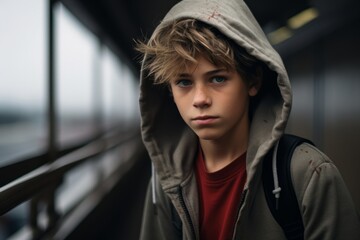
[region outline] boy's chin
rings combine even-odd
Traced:
[[[199,140],[210,141],[214,141],[219,139],[222,137],[218,134],[214,133],[196,133],[197,137],[198,135]]]

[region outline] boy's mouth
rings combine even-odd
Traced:
[[[203,116],[198,116],[194,118],[190,119],[195,123],[201,125],[205,125],[210,124],[217,120],[220,117],[215,116],[205,115]]]
[[[192,119],[193,120],[205,120],[210,119],[217,118],[219,117],[207,115],[202,115],[204,116],[198,116]]]

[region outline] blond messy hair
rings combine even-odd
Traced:
[[[181,19],[168,24],[157,31],[151,39],[147,43],[138,41],[136,49],[147,57],[144,63],[143,70],[147,71],[148,76],[152,75],[154,78],[154,83],[160,84],[169,82],[171,78],[178,75],[184,69],[191,64],[197,63],[196,58],[201,55],[214,65],[225,67],[228,69],[236,69],[247,81],[255,72],[259,62],[254,57],[250,55],[242,48],[236,45],[233,41],[226,37],[215,28],[197,20],[193,19]]]

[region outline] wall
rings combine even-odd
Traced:
[[[356,206],[360,211],[360,192],[358,187],[360,168],[360,156],[358,152],[360,135],[360,21],[351,24],[325,37],[298,53],[284,60],[289,73],[293,88],[294,99],[292,112],[287,131],[299,135],[312,139],[318,147],[328,155],[335,163],[339,169],[350,191]]]

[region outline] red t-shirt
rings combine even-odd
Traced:
[[[200,215],[200,239],[205,240],[225,240],[232,239],[234,229],[239,208],[240,200],[246,179],[246,152],[241,156],[222,169],[212,173],[207,172],[204,161],[202,152],[200,149],[196,165],[196,175],[198,184]]]

